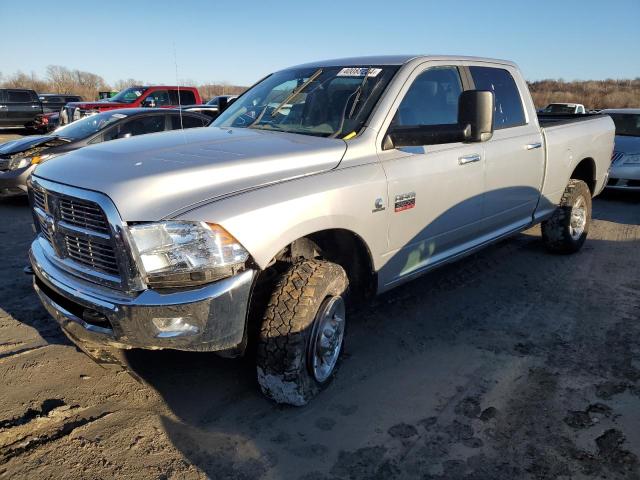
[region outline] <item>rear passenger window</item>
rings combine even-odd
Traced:
[[[171,128],[172,130],[184,128],[194,128],[206,126],[207,122],[199,117],[187,115],[182,115],[182,124],[179,115],[172,115],[171,117],[172,123]]]
[[[7,102],[20,103],[32,102],[32,97],[30,92],[26,91],[7,91]]]
[[[495,96],[495,104],[494,129],[499,129],[523,125],[526,124],[525,116],[521,98],[515,82],[508,70],[496,68],[471,66],[469,67],[476,89],[493,91]]]
[[[406,126],[452,124],[457,123],[459,97],[462,91],[462,85],[457,67],[436,67],[428,70],[418,76],[407,92],[394,118],[392,124],[396,126]]]
[[[179,90],[179,101],[178,98],[178,90],[170,90],[172,105],[191,105],[196,104],[195,96],[193,92],[189,90]]]

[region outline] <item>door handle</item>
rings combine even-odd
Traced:
[[[458,161],[459,165],[463,165],[471,163],[478,162],[482,159],[480,154],[469,154],[471,155],[462,156],[458,158]]]
[[[41,108],[39,106],[35,105],[31,105],[31,108]]]
[[[528,150],[531,150],[540,148],[542,147],[542,143],[540,142],[535,143],[528,144],[524,147]]]
[[[0,109],[4,109],[8,107],[5,105],[0,105]]]

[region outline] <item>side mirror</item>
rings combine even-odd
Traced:
[[[470,136],[465,140],[469,142],[483,142],[488,140],[493,136],[494,105],[494,93],[490,91],[472,90],[464,91],[460,96],[459,101],[458,124],[470,126]]]
[[[142,106],[145,107],[150,108],[154,108],[156,107],[156,103],[154,98],[150,97],[148,97],[142,102]]]
[[[493,133],[494,97],[493,92],[487,91],[472,90],[462,92],[459,98],[458,113],[458,120],[456,124],[425,125],[397,126],[391,128],[385,137],[382,146],[383,150],[407,146],[420,146],[462,142],[481,142],[489,140]]]
[[[126,133],[121,133],[118,137],[118,139],[129,138],[132,136],[131,132],[124,132]]]

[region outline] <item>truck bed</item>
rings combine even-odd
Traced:
[[[538,113],[538,120],[541,128],[579,122],[593,119],[595,117],[601,117],[605,114],[596,113],[576,114],[560,114]]]

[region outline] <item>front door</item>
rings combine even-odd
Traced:
[[[448,257],[469,248],[477,238],[482,216],[484,185],[484,153],[482,144],[451,143],[442,145],[398,148],[379,152],[388,182],[388,234],[390,250],[385,259],[385,264],[381,271],[382,288],[385,289],[402,280],[413,276]],[[408,83],[390,126],[457,124],[458,102],[463,86],[459,68],[451,65],[440,65],[421,68],[415,72]]]

